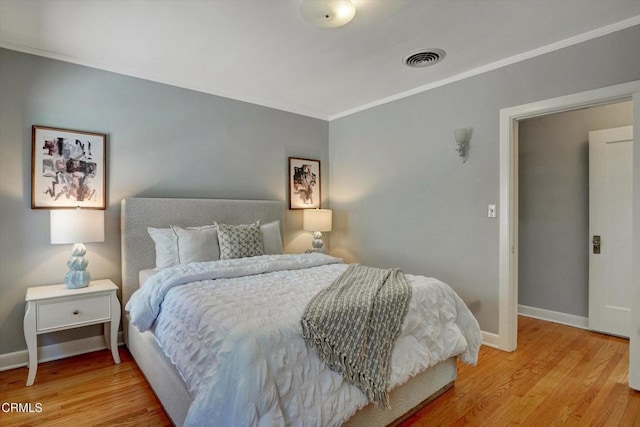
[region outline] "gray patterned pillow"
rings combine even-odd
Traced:
[[[263,239],[262,233],[260,229],[260,222],[259,220],[251,224],[238,226],[215,223],[218,231],[218,236],[220,251],[220,259],[230,259],[256,256],[264,254]]]

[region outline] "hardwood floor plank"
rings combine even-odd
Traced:
[[[640,399],[634,398],[630,396],[629,390],[626,390],[628,396],[630,397],[628,403],[627,407],[621,419],[620,425],[631,425],[636,427],[640,426]]]
[[[522,380],[522,386],[514,388],[513,393],[517,398],[514,403],[506,402],[498,402],[500,408],[493,417],[486,420],[491,425],[505,425],[509,423],[525,423],[526,419],[531,416],[550,394],[554,391],[557,386],[569,374],[570,370],[580,358],[580,353],[568,351],[575,344],[571,341],[564,344],[565,352],[551,349],[540,351],[530,356],[535,362],[536,369],[528,371],[528,377]],[[524,388],[525,384],[528,388]]]
[[[626,385],[628,372],[626,359],[624,359],[625,355],[623,355],[611,377],[612,381],[607,381],[600,389],[596,397],[589,404],[580,420],[583,425],[603,425],[607,419],[611,417],[617,419],[621,418],[618,412],[622,411],[626,408],[627,400],[620,393],[631,391]]]
[[[589,338],[586,342],[588,351],[582,353],[583,357],[579,361],[562,381],[562,385],[555,388],[539,407],[541,415],[535,414],[531,416],[544,425],[561,425],[567,422],[574,410],[581,402],[589,399],[591,390],[599,389],[609,377],[620,357],[613,360],[608,359],[611,353],[607,345],[603,346]]]
[[[478,366],[472,367],[459,363],[459,375],[454,387],[401,424],[401,426],[545,426],[597,426],[640,427],[640,392],[628,389],[628,341],[618,338],[520,316],[518,328],[518,350],[508,353],[485,347],[481,348]],[[0,413],[0,426],[101,426],[171,426],[170,421],[126,348],[120,347],[122,364],[114,365],[109,351],[105,350],[39,365],[35,385],[26,388],[27,368],[0,372],[0,399],[4,402],[42,404],[42,412]]]
[[[57,361],[40,364],[34,386],[25,387],[27,368],[21,368],[0,373],[0,399],[4,402],[42,404],[42,412],[38,413],[0,413],[0,425],[5,426],[107,426],[171,426],[170,421],[126,348],[120,347],[121,364],[115,365],[108,350],[96,352]]]
[[[622,339],[520,316],[518,328],[518,349],[512,353],[504,353],[488,348],[481,349],[481,363],[476,367],[460,366],[459,376],[453,389],[420,411],[402,426],[455,425],[504,426],[518,425],[529,426],[572,425],[607,425],[640,427],[640,392],[629,389],[627,384],[628,368],[628,341]],[[468,380],[471,378],[481,378],[479,382]]]

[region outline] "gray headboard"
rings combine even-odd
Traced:
[[[202,199],[160,198],[128,198],[121,201],[121,246],[122,268],[122,290],[123,306],[127,303],[131,295],[138,287],[138,272],[143,269],[151,269],[155,267],[155,246],[147,231],[147,227],[166,228],[172,225],[185,226],[198,226],[212,224],[214,221],[234,225],[251,223],[259,219],[264,223],[280,219],[280,232],[284,231],[284,203],[280,201],[256,200]]]

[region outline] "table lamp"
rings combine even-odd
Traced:
[[[304,252],[308,253],[315,252],[324,253],[323,249],[322,232],[327,232],[332,230],[332,210],[326,209],[306,209],[303,213],[303,229],[306,231],[313,231],[313,241],[312,243],[313,249],[309,249]]]
[[[67,263],[69,270],[65,276],[65,282],[68,288],[73,289],[87,287],[91,280],[91,274],[86,268],[88,264],[84,243],[99,242],[104,242],[104,210],[77,209],[58,209],[50,211],[50,224],[51,228],[50,237],[51,244],[72,244],[71,257]]]

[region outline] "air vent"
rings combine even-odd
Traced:
[[[412,52],[408,55],[404,57],[403,62],[406,65],[410,67],[425,67],[433,65],[443,60],[446,55],[445,51],[441,49],[433,48],[429,48],[427,49],[422,49]]]

